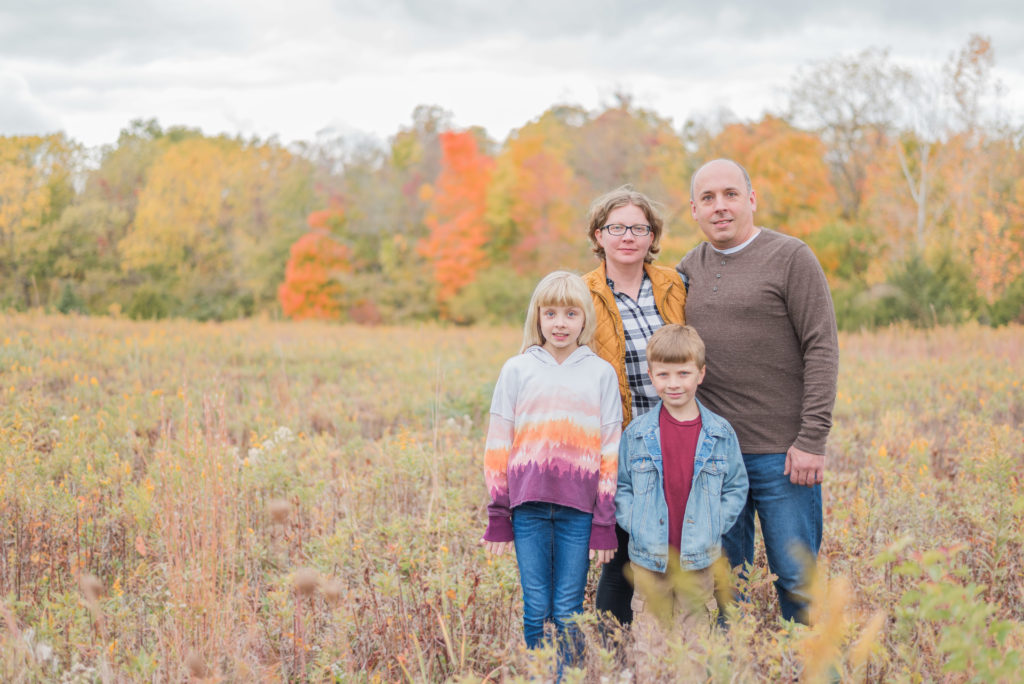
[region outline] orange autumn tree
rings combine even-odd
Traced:
[[[1024,157],[1010,139],[982,139],[972,144],[965,136],[959,136],[946,144],[946,164],[938,170],[942,189],[948,189],[951,199],[946,213],[952,249],[970,264],[979,295],[990,304],[999,299],[1007,287],[1024,275]]]
[[[713,144],[720,155],[743,162],[751,176],[758,200],[757,220],[761,224],[804,239],[839,217],[839,202],[829,178],[829,170],[825,160],[825,146],[815,134],[796,129],[782,119],[767,114],[760,122],[727,126],[716,138]]]
[[[338,232],[343,229],[346,221],[346,214],[338,199],[332,198],[329,203],[329,206],[325,209],[313,211],[308,216],[306,220],[309,226],[315,231],[333,231]]]
[[[805,238],[839,218],[840,206],[829,176],[829,170],[825,160],[825,146],[816,135],[790,128],[754,147],[750,159],[751,172],[757,177],[758,203],[762,223],[794,236]]]
[[[571,131],[555,112],[548,111],[539,120],[530,123],[510,135],[497,159],[489,194],[487,219],[494,232],[489,246],[495,260],[508,261],[516,273],[536,275],[560,268],[582,268],[589,265],[592,259],[583,245],[580,208],[589,200],[588,193],[567,162]]]
[[[590,115],[581,123],[570,157],[575,172],[588,186],[586,199],[579,204],[579,223],[586,221],[586,208],[594,198],[627,182],[662,204],[665,223],[659,262],[670,263],[684,255],[688,249],[699,241],[697,228],[689,218],[688,189],[690,171],[689,152],[670,122],[652,111],[634,106],[629,95],[617,93],[614,104]],[[588,249],[588,267],[594,264]],[[581,244],[577,236],[573,242]]]
[[[438,286],[438,299],[443,311],[447,302],[464,287],[474,281],[479,271],[487,265],[486,247],[488,232],[485,216],[487,192],[494,164],[493,160],[481,152],[474,133],[470,131],[456,132],[448,131],[440,135],[442,156],[441,169],[435,187],[427,191],[430,203],[425,222],[430,234],[419,243],[419,251],[431,264],[434,278]]]
[[[328,226],[339,225],[344,215],[340,207],[333,206],[328,209],[311,213],[307,221],[313,230],[300,238],[292,245],[285,271],[285,279],[278,289],[278,298],[284,314],[292,319],[338,319],[342,317],[344,288],[338,276],[351,272],[351,249],[336,240],[328,230]]]

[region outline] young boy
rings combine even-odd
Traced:
[[[714,581],[710,567],[721,555],[721,537],[732,527],[747,499],[748,481],[736,434],[726,420],[708,410],[695,397],[705,372],[705,346],[695,330],[688,326],[669,324],[656,331],[647,344],[648,372],[661,401],[654,409],[634,420],[623,434],[620,443],[615,515],[620,526],[629,533],[629,553],[635,591],[632,607],[637,616],[653,615],[666,624],[676,617],[687,628],[708,630],[714,601]]]

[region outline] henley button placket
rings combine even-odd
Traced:
[[[720,272],[716,274],[716,279],[720,279],[722,277]],[[723,258],[721,261],[721,265],[723,266],[726,264],[726,260]],[[713,292],[717,292],[718,291],[718,287],[717,285],[713,287]]]

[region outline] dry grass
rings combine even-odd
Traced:
[[[0,678],[4,681],[437,681],[524,680],[543,674],[551,654],[530,657],[521,651],[518,577],[513,559],[489,560],[476,545],[485,520],[480,451],[490,392],[501,362],[517,349],[518,333],[509,329],[367,328],[257,322],[223,324],[155,323],[29,315],[0,317],[0,594]],[[763,558],[746,587],[754,598],[729,632],[686,644],[667,636],[657,653],[636,654],[627,636],[603,630],[588,616],[588,667],[568,680],[624,682],[624,667],[666,673],[687,671],[706,681],[811,681],[837,671],[845,681],[1012,681],[1024,643],[1021,479],[1024,475],[1024,330],[971,328],[915,332],[902,329],[844,337],[841,382],[825,492],[826,525],[814,629],[780,624]]]

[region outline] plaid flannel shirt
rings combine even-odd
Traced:
[[[659,399],[648,374],[648,365],[646,359],[646,351],[647,341],[656,330],[663,326],[664,322],[656,307],[652,282],[644,272],[639,295],[636,301],[626,294],[617,292],[612,279],[607,279],[608,286],[614,294],[622,321],[625,339],[625,364],[628,383],[632,394],[632,412],[634,420],[654,407]]]

